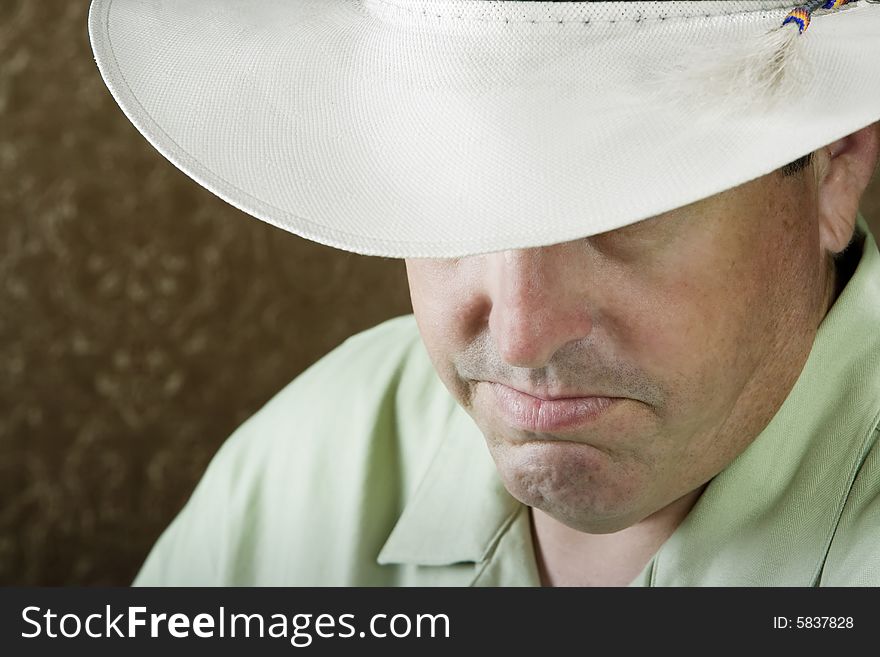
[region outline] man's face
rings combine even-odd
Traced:
[[[709,199],[618,230],[554,246],[455,259],[410,259],[406,264],[414,312],[430,357],[445,385],[481,428],[505,486],[513,496],[578,530],[603,534],[628,527],[704,484],[734,459],[768,423],[790,390],[802,368],[827,307],[830,278],[820,242],[809,174],[787,178],[775,173]]]

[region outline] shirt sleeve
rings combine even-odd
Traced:
[[[411,490],[419,470],[413,464],[421,464],[433,448],[422,430],[416,436],[418,445],[400,445],[400,427],[434,409],[428,420],[442,436],[442,418],[448,416],[447,395],[439,397],[443,403],[431,405],[421,390],[438,391],[439,382],[421,345],[413,316],[404,316],[353,336],[298,376],[238,428],[217,452],[184,508],[161,535],[132,584],[139,586],[365,585],[387,583],[390,569],[377,563],[375,558],[396,520],[407,491]],[[401,407],[414,408],[413,414],[401,413]],[[413,401],[400,404],[405,396],[414,394]]]
[[[236,445],[231,437],[215,455],[185,506],[160,536],[133,582],[133,586],[219,586],[225,583],[221,577],[222,552],[228,544],[228,526],[226,522],[231,487],[230,466]]]

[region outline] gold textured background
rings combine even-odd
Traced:
[[[183,504],[218,446],[237,426],[308,365],[351,334],[410,309],[402,262],[355,256],[310,243],[243,214],[211,195],[166,162],[125,119],[101,81],[87,41],[87,0],[0,0],[0,403],[0,584],[128,584],[157,536]]]
[[[292,378],[347,336],[410,309],[402,262],[355,256],[309,243],[240,213],[190,181],[152,149],[123,116],[104,87],[92,59],[86,28],[88,0],[0,0],[0,585],[128,585],[155,539],[183,504],[218,446],[235,428]],[[880,219],[880,182],[876,180],[863,210]]]

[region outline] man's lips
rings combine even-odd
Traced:
[[[513,427],[531,432],[550,433],[575,430],[595,422],[620,400],[619,398],[600,395],[568,394],[558,394],[549,395],[543,392],[540,397],[497,382],[484,382],[490,390],[503,419]]]

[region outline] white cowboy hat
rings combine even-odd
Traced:
[[[880,5],[868,0],[854,0],[844,7],[818,7],[806,31],[780,27],[798,0],[639,2],[544,2],[464,0],[93,0],[89,22],[92,45],[104,81],[129,119],[164,156],[207,189],[249,214],[311,240],[358,253],[394,257],[451,257],[553,244],[611,230],[705,198],[758,177],[880,119]],[[779,63],[772,50],[752,47],[783,31],[798,50],[782,103],[759,84],[743,85],[722,71],[736,70],[745,48]]]

